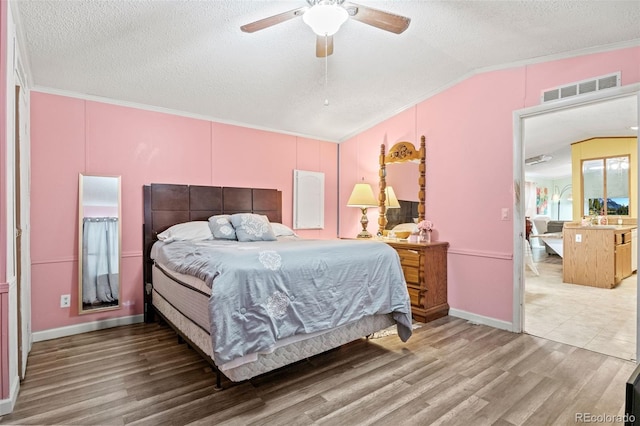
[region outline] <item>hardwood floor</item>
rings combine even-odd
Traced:
[[[215,377],[206,362],[184,344],[180,344],[170,327],[154,324],[139,324],[35,343],[28,360],[27,372],[13,413],[0,418],[0,424],[113,425],[286,425],[485,425],[529,425],[574,424],[576,413],[622,415],[624,407],[624,384],[635,367],[634,363],[525,334],[515,334],[451,317],[444,318],[422,325],[405,345],[394,335],[368,341],[363,339],[299,363],[239,384],[223,382],[227,389],[214,391]]]

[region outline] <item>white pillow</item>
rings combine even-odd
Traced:
[[[417,224],[413,223],[404,223],[394,226],[393,229],[395,231],[403,231],[418,232],[418,229]]]
[[[284,224],[271,222],[271,227],[276,237],[285,236],[297,236],[297,235],[292,229],[285,225]]]
[[[177,224],[172,226],[166,230],[158,234],[157,239],[166,243],[173,241],[197,241],[213,239],[213,235],[210,229],[207,221],[194,221]]]

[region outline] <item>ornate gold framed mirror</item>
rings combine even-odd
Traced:
[[[383,235],[387,223],[386,212],[387,164],[404,163],[410,162],[418,164],[418,222],[424,220],[425,216],[425,173],[426,169],[425,160],[425,136],[421,136],[420,144],[420,148],[416,149],[414,145],[410,142],[399,142],[392,146],[388,153],[385,152],[385,144],[381,145],[379,160],[380,169],[379,172],[379,212],[378,225],[379,223],[378,236]]]
[[[120,308],[120,294],[121,240],[121,178],[117,176],[94,176],[79,174],[79,265],[78,306],[79,314],[83,314]]]

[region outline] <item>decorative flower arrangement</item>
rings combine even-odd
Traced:
[[[418,229],[421,230],[428,231],[432,231],[433,229],[433,224],[431,221],[427,220],[421,220],[417,225]]]

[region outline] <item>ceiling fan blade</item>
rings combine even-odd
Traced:
[[[403,16],[390,13],[349,2],[344,2],[343,7],[348,11],[351,18],[372,26],[394,33],[399,34],[405,31],[409,26],[411,19]]]
[[[333,53],[333,36],[328,36],[325,41],[325,36],[317,36],[316,41],[316,56],[320,58],[328,56]]]
[[[242,26],[240,27],[243,32],[252,33],[286,21],[294,18],[303,15],[305,11],[310,8],[306,6],[296,9],[292,10],[256,21]]]

